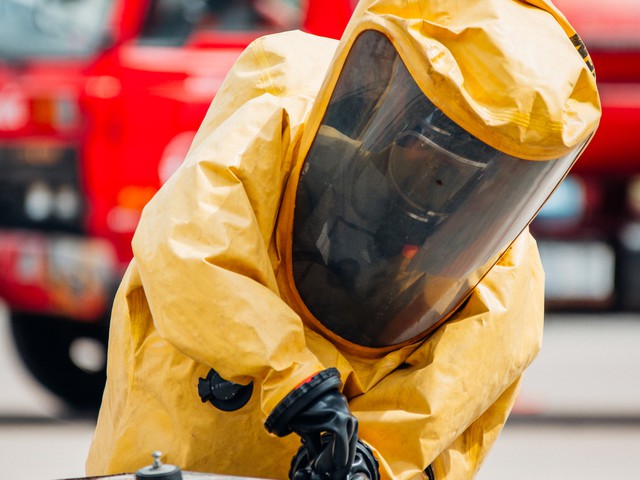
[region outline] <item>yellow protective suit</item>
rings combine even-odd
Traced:
[[[283,479],[300,441],[295,434],[281,439],[267,433],[263,423],[276,404],[303,380],[328,367],[338,367],[351,409],[360,422],[360,437],[371,446],[379,462],[382,480],[418,478],[432,464],[437,479],[471,478],[498,435],[516,398],[520,377],[540,348],[543,319],[543,275],[534,240],[524,231],[450,318],[429,336],[394,348],[364,348],[339,341],[322,330],[294,300],[290,260],[291,227],[295,190],[290,188],[317,128],[339,66],[357,31],[376,27],[390,37],[409,66],[425,74],[418,76],[435,103],[455,101],[451,117],[488,143],[524,158],[547,159],[566,153],[590,136],[598,123],[599,105],[593,76],[568,39],[574,33],[558,12],[541,0],[528,4],[503,0],[483,0],[471,6],[459,2],[362,1],[341,43],[295,31],[257,39],[239,58],[213,102],[183,165],[146,207],[133,242],[134,256],[116,296],[111,322],[107,386],[87,464],[88,475],[134,471],[148,463],[151,450],[164,451],[164,460],[189,470]],[[250,402],[236,412],[222,412],[198,398],[197,383],[213,367],[226,379],[243,384],[255,382]],[[488,75],[503,82],[490,92],[481,80]],[[465,63],[460,51],[473,51],[476,59]]]

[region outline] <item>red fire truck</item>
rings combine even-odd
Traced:
[[[557,308],[640,310],[640,158],[637,135],[640,129],[640,3],[636,0],[553,0],[575,27],[585,42],[595,67],[603,109],[600,126],[592,141],[567,178],[551,198],[532,225],[532,229],[538,240],[547,278],[546,298],[548,305]]]
[[[74,408],[94,408],[99,402],[104,382],[109,308],[117,285],[131,255],[130,241],[143,206],[180,163],[210,103],[232,63],[251,40],[266,33],[295,28],[330,37],[339,38],[355,3],[350,0],[73,0],[0,0],[0,295],[7,307],[12,332],[20,355],[35,378]]]

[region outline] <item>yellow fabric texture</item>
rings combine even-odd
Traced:
[[[514,402],[521,375],[540,349],[543,319],[543,276],[535,242],[525,230],[471,294],[465,304],[429,337],[417,343],[384,350],[349,348],[312,329],[313,322],[291,300],[290,232],[294,191],[286,188],[297,174],[316,129],[334,78],[330,74],[322,89],[324,74],[341,61],[350,40],[339,43],[296,31],[259,38],[240,56],[210,108],[185,161],[145,208],[133,242],[134,257],[116,294],[111,321],[107,386],[87,464],[88,475],[130,472],[148,464],[151,450],[164,451],[163,460],[189,470],[268,478],[286,478],[290,460],[300,443],[296,434],[281,439],[267,433],[263,421],[283,397],[310,375],[332,366],[339,369],[350,406],[360,422],[360,437],[375,450],[383,480],[417,478],[432,463],[438,479],[470,478],[497,437]],[[236,412],[222,412],[198,398],[197,383],[213,367],[226,379],[239,383],[255,382],[250,403]],[[419,2],[365,2],[358,9],[365,25],[376,24],[369,13],[387,4],[423,15]],[[575,133],[574,122],[594,129],[594,120],[577,110],[561,142],[552,143],[555,152],[588,135]],[[414,23],[392,27],[394,45],[412,42],[402,31],[407,28],[415,37],[428,22],[421,27]],[[565,95],[580,82],[589,83],[582,74],[564,80]],[[541,140],[535,133],[516,135],[520,142]],[[593,89],[583,93],[587,105],[597,104]],[[463,8],[447,17],[470,17]],[[425,2],[442,7],[459,2]],[[417,61],[417,54],[405,54],[405,61]],[[459,92],[450,98],[457,101],[465,96]],[[562,73],[564,67],[544,65]],[[508,2],[476,2],[495,5]],[[482,29],[480,21],[471,30]],[[419,46],[431,51],[432,44]]]
[[[334,66],[324,100],[328,100],[349,48],[359,33],[367,29],[376,29],[389,37],[418,84],[432,102],[463,128],[493,147],[515,157],[536,160],[556,159],[568,153],[590,137],[599,123],[601,108],[594,75],[571,41],[566,41],[576,33],[560,12],[548,0],[533,0],[526,2],[507,0],[486,0],[470,2],[451,0],[361,0],[342,38],[342,45]],[[324,110],[324,105],[318,105],[319,110]]]

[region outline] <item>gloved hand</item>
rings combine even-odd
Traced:
[[[341,480],[346,479],[354,459],[357,440],[357,421],[350,411],[345,398],[336,388],[321,395],[305,409],[291,419],[289,426],[294,432],[301,436],[303,442],[308,450],[308,454],[312,461],[314,471],[323,476],[329,474],[330,479]]]
[[[301,436],[308,463],[306,471],[312,476],[299,478],[328,477],[333,480],[344,480],[350,477],[351,469],[354,463],[358,441],[357,419],[352,414],[345,398],[339,391],[341,384],[338,369],[332,368],[315,375],[294,390],[278,404],[265,423],[267,430],[279,436],[286,436],[293,431]],[[296,474],[292,467],[291,476]]]
[[[349,480],[379,480],[378,463],[368,446],[358,439],[356,447],[355,457],[350,469],[345,478]],[[289,475],[289,480],[319,480],[324,477],[315,466],[314,459],[307,448],[306,444],[303,444],[298,451],[292,460]],[[323,436],[323,443],[324,443],[327,436]]]

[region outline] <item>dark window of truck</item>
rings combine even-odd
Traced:
[[[300,27],[301,19],[299,0],[152,0],[138,43],[156,45],[185,45],[194,33],[205,31],[224,33],[265,31],[264,32],[288,30]]]
[[[15,59],[88,57],[103,46],[108,39],[108,23],[113,5],[112,0],[49,0],[45,1],[15,0],[0,0],[0,58]]]

